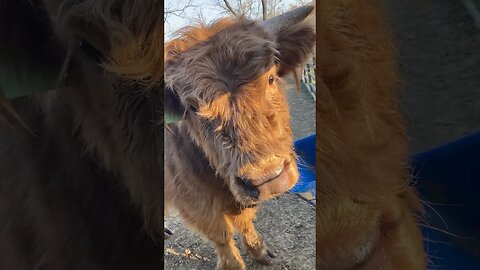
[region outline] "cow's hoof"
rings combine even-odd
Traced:
[[[168,239],[173,235],[172,231],[167,228],[164,228],[164,239]]]
[[[234,260],[235,261],[226,262],[226,261],[217,263],[217,266],[216,270],[246,270],[246,266],[242,259],[242,261]]]
[[[255,261],[259,263],[260,264],[267,266],[271,266],[271,265],[275,264],[275,260],[276,256],[274,253],[267,249],[265,253],[262,256],[255,258]]]

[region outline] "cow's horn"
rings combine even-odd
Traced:
[[[268,19],[262,22],[261,25],[268,31],[274,34],[278,33],[285,29],[287,29],[292,26],[300,22],[306,18],[314,9],[314,5],[306,5],[308,6],[303,6],[282,14],[276,16]]]

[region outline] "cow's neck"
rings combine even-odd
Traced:
[[[183,120],[181,122],[169,125],[169,127],[165,132],[165,158],[166,178],[165,180],[167,184],[173,180],[168,178],[171,178],[181,174],[184,183],[188,183],[188,188],[192,188],[198,193],[198,189],[202,189],[206,192],[214,192],[217,194],[216,199],[221,199],[226,211],[232,214],[238,214],[242,207],[235,199],[235,198],[226,184],[228,180],[223,178],[217,174],[202,147],[198,136],[192,127],[190,122]],[[165,191],[168,193],[168,186]]]
[[[136,104],[136,102],[146,102],[135,95],[134,91],[127,92],[128,88],[119,89],[117,85],[113,85],[114,79],[95,64],[81,59],[75,59],[72,64],[66,86],[57,98],[66,102],[65,106],[69,108],[72,112],[74,123],[72,127],[80,134],[81,142],[93,160],[113,175],[122,184],[126,187],[134,204],[139,208],[145,219],[147,228],[153,233],[158,233],[163,224],[160,223],[163,205],[162,192],[163,166],[160,159],[163,155],[163,130],[149,119],[154,115],[143,115],[148,113],[144,109],[152,104]],[[141,121],[129,114],[135,114],[145,118]]]

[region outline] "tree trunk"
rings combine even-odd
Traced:
[[[267,18],[267,0],[262,0],[261,3],[262,1],[262,6],[263,18],[264,22]]]

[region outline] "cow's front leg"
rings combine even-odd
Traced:
[[[218,257],[217,262],[217,268],[220,270],[246,270],[245,264],[240,254],[238,249],[235,245],[235,243],[233,239],[233,235],[229,235],[228,239],[223,239],[220,241],[217,241],[221,239],[219,238],[215,241],[211,239],[214,243],[216,251]]]
[[[274,260],[276,257],[266,246],[263,241],[261,237],[255,228],[253,222],[255,218],[256,214],[255,208],[249,208],[242,210],[241,215],[229,216],[236,229],[239,231],[242,236],[243,243],[248,250],[252,255],[255,261],[263,265],[269,266],[274,264]]]
[[[199,232],[205,237],[212,242],[215,248],[217,256],[217,269],[222,270],[245,270],[246,268],[245,264],[242,258],[233,238],[235,228],[234,227],[230,219],[221,213],[217,213],[214,211],[206,211],[201,214],[201,212],[184,212],[182,216],[187,223]]]

